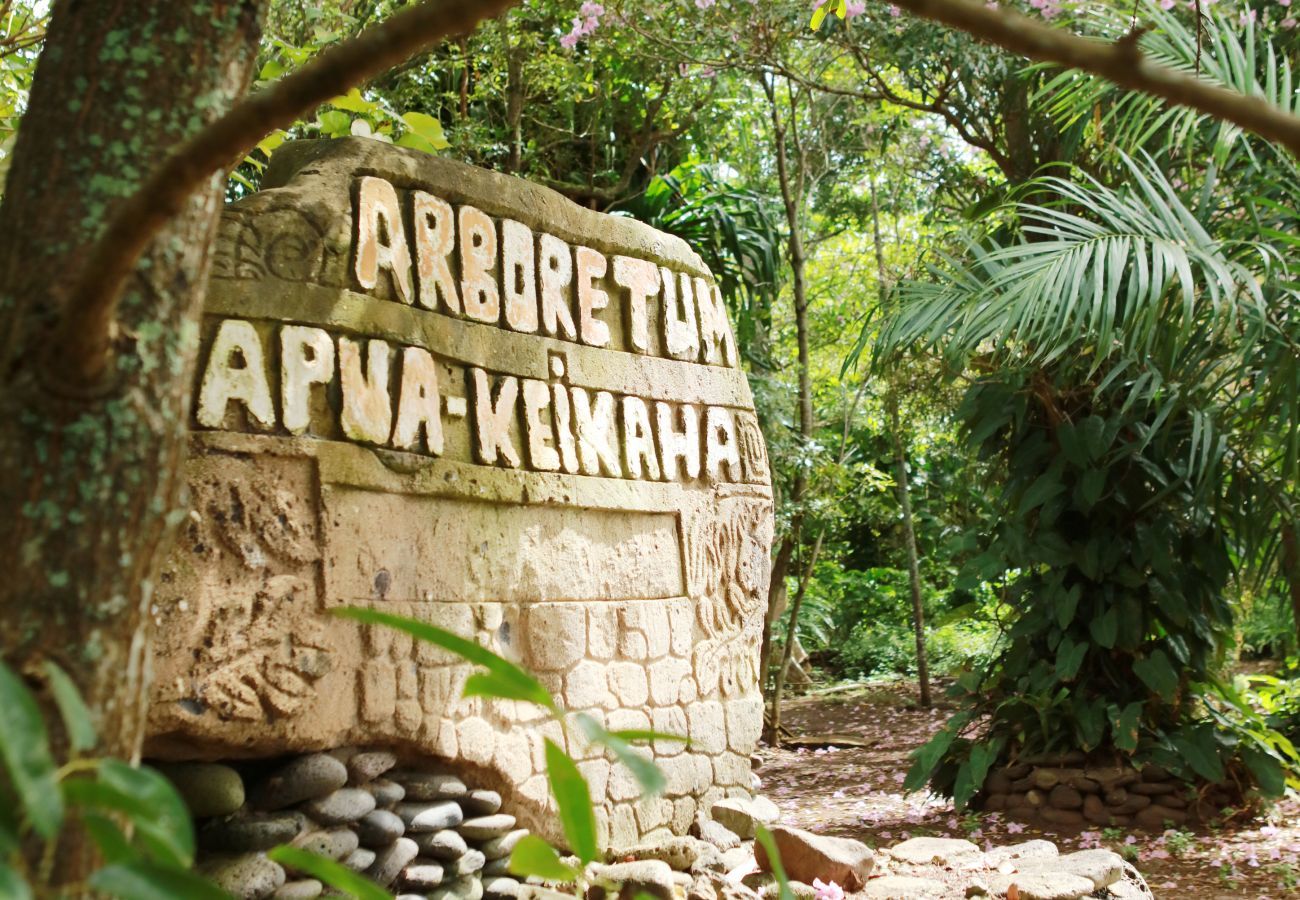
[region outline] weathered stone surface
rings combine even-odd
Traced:
[[[446,875],[450,879],[470,875],[482,870],[486,862],[486,858],[480,850],[470,849],[457,858],[445,865]]]
[[[988,884],[995,896],[1006,896],[1012,884],[1016,887],[1020,900],[1079,900],[1090,895],[1094,889],[1093,883],[1086,878],[1066,872],[1035,872],[1009,875],[991,875],[988,879]]]
[[[228,766],[211,763],[183,763],[161,766],[160,770],[176,788],[193,816],[197,818],[228,815],[240,809],[245,800],[244,784],[238,772]]]
[[[981,852],[979,847],[972,842],[960,839],[948,838],[916,837],[889,848],[889,854],[899,861],[914,865],[953,866],[979,856]]]
[[[939,900],[947,893],[943,883],[932,879],[902,875],[887,875],[868,882],[861,895],[874,900]]]
[[[661,900],[674,900],[674,873],[667,863],[659,860],[640,860],[638,861],[591,866],[590,872],[593,883],[615,890],[622,889],[631,897],[643,893]]]
[[[245,813],[207,820],[197,831],[197,842],[202,849],[215,851],[238,852],[265,850],[292,840],[308,828],[308,820],[299,812],[284,812],[280,813],[252,814]]]
[[[753,798],[725,798],[714,803],[711,809],[712,819],[745,840],[753,839],[757,825],[769,825],[776,822],[780,816],[780,809],[767,798],[757,796]]]
[[[286,876],[284,869],[261,853],[251,853],[232,857],[218,858],[208,861],[199,871],[219,887],[240,900],[258,900],[268,897],[285,884]]]
[[[502,808],[502,797],[497,791],[477,789],[471,791],[464,799],[460,800],[460,804],[467,815],[479,816],[497,813]]]
[[[506,876],[483,877],[482,882],[485,899],[490,900],[515,900],[520,896],[521,886],[519,880]]]
[[[636,859],[656,859],[666,863],[676,872],[686,872],[695,869],[702,861],[718,857],[717,849],[701,840],[687,836],[676,836],[651,844],[642,845],[617,852],[619,856],[630,856]]]
[[[272,900],[312,900],[323,893],[324,887],[320,881],[313,879],[303,879],[287,882],[272,894]]]
[[[272,757],[360,740],[399,749],[403,758],[469,763],[492,775],[485,786],[511,785],[511,813],[555,838],[560,830],[529,732],[541,713],[524,703],[460,699],[468,665],[407,635],[326,615],[336,605],[368,605],[432,622],[532,668],[567,706],[610,713],[684,722],[696,746],[658,740],[649,751],[657,758],[697,756],[708,764],[682,769],[683,790],[639,813],[609,791],[597,796],[615,847],[691,822],[695,806],[708,809],[714,779],[748,790],[744,765],[762,726],[756,662],[768,581],[772,494],[766,449],[717,285],[698,257],[681,241],[624,217],[601,216],[530,183],[372,141],[344,140],[285,144],[277,150],[259,191],[224,212],[200,334],[187,473],[194,510],[159,583],[155,692],[151,700],[147,754],[158,759]],[[379,781],[402,783],[387,749],[329,757],[385,809],[401,802]],[[268,784],[255,792],[259,809],[283,809],[343,788],[330,771],[314,784]],[[465,799],[465,794],[440,792],[407,781],[405,802]],[[489,790],[466,806],[469,818],[496,814]]]
[[[1018,867],[1020,872],[1065,873],[1089,880],[1095,889],[1103,888],[1120,880],[1124,874],[1124,861],[1119,855],[1111,851],[1102,849],[1078,851],[1051,859],[1038,859],[1025,861]]]
[[[516,820],[514,816],[502,813],[466,819],[458,825],[458,830],[462,836],[471,841],[486,841],[503,836],[515,828]]]
[[[1059,855],[1059,851],[1055,844],[1046,840],[1036,839],[1020,843],[994,848],[985,853],[985,860],[987,867],[995,869],[1007,862],[1043,859],[1054,859]]]
[[[855,891],[862,887],[874,868],[874,854],[864,843],[851,839],[820,835],[788,826],[774,825],[770,830],[786,872],[790,878],[809,883],[815,880],[839,883],[846,891]],[[766,851],[761,843],[755,846],[755,856],[759,866],[765,870],[771,870]]]
[[[485,892],[484,882],[478,878],[469,877],[456,880],[428,893],[428,900],[481,900]]]
[[[406,789],[401,785],[388,779],[376,779],[365,786],[375,798],[376,805],[381,808],[388,808],[402,801],[406,796]]]
[[[404,802],[397,805],[395,811],[405,825],[407,832],[433,832],[460,826],[464,820],[463,813],[459,805],[450,801],[438,801],[436,802]]]
[[[740,837],[734,832],[719,822],[701,816],[696,819],[692,827],[692,832],[722,851],[730,850],[740,845]]]
[[[389,777],[405,788],[406,798],[415,801],[450,800],[460,800],[469,795],[469,789],[458,776],[441,773],[399,772],[390,773]]]
[[[415,841],[420,850],[421,855],[441,861],[451,861],[461,856],[468,850],[468,846],[464,838],[456,830],[441,830],[433,832],[411,834],[411,838]]]
[[[357,850],[359,843],[356,832],[349,828],[342,827],[305,833],[294,840],[291,845],[308,852],[334,860],[344,859]]]
[[[320,824],[333,825],[356,822],[376,809],[375,797],[368,791],[358,788],[342,788],[323,797],[304,803],[301,807],[303,811]]]
[[[509,856],[520,839],[529,832],[524,829],[515,829],[504,835],[493,838],[483,843],[480,847],[487,859],[492,860]]]
[[[387,847],[377,851],[375,861],[363,872],[367,877],[381,886],[390,885],[407,865],[411,863],[418,855],[418,848],[414,842],[404,836]]]
[[[373,810],[362,818],[357,824],[356,829],[361,845],[367,847],[384,847],[405,834],[405,824],[398,814],[385,810]]]
[[[442,882],[444,878],[444,868],[438,863],[417,858],[415,862],[402,869],[399,878],[404,888],[408,890],[427,891],[437,888]]]
[[[366,848],[359,848],[350,854],[343,860],[343,864],[348,868],[354,871],[362,872],[371,866],[375,861],[377,854],[373,850]]]
[[[324,796],[344,786],[348,776],[346,766],[334,757],[323,753],[298,757],[270,776],[256,788],[251,799],[254,805],[264,809],[278,809],[301,802]]]

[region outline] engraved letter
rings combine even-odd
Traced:
[[[616,429],[615,412],[615,399],[611,393],[597,392],[593,411],[590,395],[585,389],[575,386],[570,389],[578,444],[578,453],[583,473],[590,475],[603,474],[622,478],[623,472],[619,454],[615,442]]]
[[[553,434],[551,427],[542,420],[541,413],[551,402],[549,385],[545,382],[533,379],[523,379],[524,421],[529,462],[533,469],[541,471],[557,471],[560,467],[560,457],[551,441]]]
[[[471,369],[474,400],[474,417],[475,447],[477,458],[482,464],[495,465],[500,458],[509,468],[519,468],[520,459],[510,437],[510,427],[515,415],[515,409],[519,391],[517,378],[510,376],[501,377],[495,403],[492,398],[489,376],[484,370],[476,367]]]
[[[575,441],[572,428],[572,420],[569,394],[564,384],[552,384],[553,413],[563,471],[574,475],[580,471]]]
[[[389,387],[389,345],[381,340],[371,339],[367,341],[366,366],[368,377],[363,377],[360,345],[345,337],[340,337],[338,349],[342,399],[341,428],[345,435],[352,440],[381,444],[388,443],[392,427],[392,414]]]
[[[281,331],[281,382],[283,426],[293,434],[304,434],[310,424],[311,386],[315,384],[329,384],[334,376],[334,344],[329,334],[321,329],[306,326],[286,325]]]
[[[455,231],[454,213],[450,204],[441,199],[422,191],[413,191],[411,196],[415,235],[417,284],[417,302],[421,307],[431,310],[437,309],[439,298],[449,312],[460,314],[461,304],[459,292],[449,264],[449,258],[454,251]]]
[[[467,204],[459,209],[459,242],[462,270],[462,299],[465,315],[477,321],[496,324],[500,316],[500,299],[495,274],[497,258],[497,236],[493,222],[486,214]]]
[[[695,279],[697,304],[699,309],[699,322],[704,361],[709,364],[721,364],[731,367],[737,366],[737,355],[734,339],[727,316],[726,308],[717,285],[710,285],[704,279],[699,278]]]
[[[707,407],[706,440],[706,466],[709,478],[716,481],[722,480],[720,470],[724,464],[726,468],[725,481],[736,482],[740,480],[740,464],[738,443],[733,418],[729,410],[722,407]]]
[[[662,271],[663,296],[662,317],[666,352],[671,358],[694,361],[698,358],[699,336],[691,278],[683,272],[678,280],[671,271],[665,268]],[[676,284],[680,284],[680,291],[676,288]]]
[[[538,328],[538,316],[536,278],[536,255],[533,234],[530,229],[518,222],[509,219],[501,221],[502,245],[502,282],[504,297],[505,318],[508,326],[515,331],[534,334]]]
[[[222,322],[213,341],[201,387],[197,415],[199,424],[209,428],[220,428],[224,422],[229,401],[234,400],[242,403],[253,421],[263,429],[274,428],[275,416],[260,338],[252,325],[245,320],[227,319]]]
[[[357,200],[355,270],[357,281],[364,290],[371,290],[377,285],[379,269],[383,268],[389,271],[395,292],[402,303],[412,303],[410,280],[410,254],[404,233],[397,194],[390,183],[377,177],[365,176],[359,180]]]
[[[644,401],[634,396],[625,396],[622,401],[623,435],[624,453],[629,476],[633,478],[647,478],[651,480],[659,480],[660,474],[648,410]],[[641,474],[644,462],[645,475]]]
[[[693,479],[698,477],[700,472],[700,444],[698,410],[690,405],[682,405],[679,410],[683,431],[677,432],[674,428],[674,404],[660,401],[656,403],[657,434],[664,479],[672,482],[677,479],[678,467],[677,460],[681,460],[687,477]]]
[[[424,434],[424,442],[429,454],[441,455],[444,447],[436,364],[428,351],[418,347],[406,347],[403,352],[397,420],[392,439],[393,446],[405,450],[418,450],[421,430]]]
[[[575,248],[578,310],[580,339],[583,343],[597,347],[607,346],[610,341],[610,332],[607,324],[594,317],[595,311],[607,307],[609,299],[608,294],[594,285],[593,281],[604,277],[608,268],[606,258],[597,251],[582,246]]]
[[[540,237],[539,274],[541,285],[541,328],[547,335],[572,340],[577,340],[577,333],[569,304],[570,288],[573,278],[573,261],[570,249],[566,243],[544,232]]]
[[[613,275],[615,282],[628,291],[626,311],[629,345],[637,351],[644,353],[648,351],[648,322],[647,299],[659,290],[659,271],[653,262],[622,256],[615,256],[613,263]]]

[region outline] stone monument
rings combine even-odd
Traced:
[[[762,725],[756,662],[769,572],[772,508],[767,455],[720,293],[708,270],[683,242],[627,218],[597,214],[534,184],[366,139],[290,143],[277,150],[261,191],[229,207],[222,220],[201,334],[188,473],[193,510],[155,592],[156,660],[146,755],[158,760],[252,760],[357,745],[388,750],[407,761],[445,763],[504,796],[506,809],[536,830],[554,834],[542,747],[559,730],[528,704],[460,698],[469,667],[435,647],[326,614],[333,606],[364,605],[425,620],[468,637],[534,672],[569,709],[588,711],[612,728],[653,729],[690,736],[691,744],[657,743],[652,751],[669,779],[665,796],[643,800],[634,779],[595,748],[568,743],[595,793],[602,838],[615,848],[686,827],[716,800],[750,792],[750,757]]]

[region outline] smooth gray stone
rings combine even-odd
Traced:
[[[485,878],[491,876],[501,876],[510,875],[509,865],[509,857],[500,857],[486,862],[481,874]]]
[[[376,800],[370,792],[359,788],[342,788],[323,797],[307,802],[300,808],[313,819],[324,825],[341,825],[358,821],[376,808]]]
[[[522,886],[520,882],[514,878],[502,876],[483,877],[482,881],[485,900],[514,900],[519,896]]]
[[[375,798],[377,806],[381,808],[391,807],[405,799],[406,792],[402,785],[387,779],[376,779],[366,786]]]
[[[283,868],[260,853],[249,853],[231,857],[224,857],[210,860],[203,865],[199,872],[219,887],[240,900],[261,900],[269,896],[286,883],[286,874]]]
[[[417,858],[413,863],[405,867],[402,871],[400,877],[403,888],[407,890],[428,891],[439,887],[444,879],[444,868],[436,862]]]
[[[359,753],[351,757],[346,763],[351,780],[357,784],[367,783],[387,772],[395,766],[397,761],[396,756],[390,752],[384,751],[372,751]]]
[[[484,855],[480,850],[471,849],[446,866],[446,873],[448,878],[467,876],[482,870],[486,862]]]
[[[356,828],[361,844],[367,847],[382,847],[390,844],[405,833],[405,826],[401,818],[395,813],[385,810],[372,810],[357,823]]]
[[[234,852],[245,852],[265,850],[290,841],[308,829],[309,823],[306,817],[298,812],[280,812],[276,813],[253,813],[208,820],[198,829],[197,838],[199,846],[207,850]]]
[[[439,800],[459,800],[469,795],[469,790],[463,781],[455,775],[440,773],[420,772],[404,770],[389,773],[389,778],[403,785],[409,799],[426,801]]]
[[[344,764],[334,757],[324,753],[320,753],[297,758],[271,775],[260,784],[254,793],[255,805],[264,809],[279,809],[329,794],[345,785],[347,780],[347,770]]]
[[[363,871],[373,864],[376,858],[376,852],[367,848],[359,848],[350,854],[342,861],[344,866],[352,870],[359,872]]]
[[[312,878],[287,882],[272,894],[272,900],[313,900],[323,893],[324,885],[319,881]]]
[[[429,833],[413,834],[412,838],[420,848],[421,854],[441,861],[449,861],[457,859],[468,851],[468,845],[463,837],[457,832],[453,830],[443,830]]]
[[[401,817],[409,832],[431,832],[460,826],[464,819],[462,810],[457,803],[448,801],[438,802],[406,802],[396,805],[395,812]]]
[[[418,848],[412,840],[403,836],[387,847],[377,852],[375,861],[365,870],[364,874],[379,885],[386,887],[394,882],[402,870],[418,856]]]
[[[481,900],[484,890],[482,881],[476,877],[464,877],[451,882],[436,890],[430,892],[428,896],[429,900]]]
[[[514,816],[499,813],[494,815],[478,817],[462,821],[457,829],[468,841],[487,841],[505,834],[515,828],[516,820]]]
[[[158,770],[171,782],[181,796],[193,817],[198,818],[229,815],[239,810],[245,803],[245,789],[241,776],[231,767],[214,763],[175,763],[156,766]]]
[[[476,789],[470,791],[468,795],[459,802],[468,816],[475,816],[490,815],[498,812],[502,806],[502,798],[498,792],[489,790]]]
[[[490,860],[509,857],[515,846],[521,838],[529,833],[526,829],[515,829],[503,835],[484,842],[480,847],[486,858]]]
[[[293,841],[293,846],[308,852],[323,856],[335,861],[344,859],[358,848],[359,842],[355,831],[345,827],[316,831],[301,836]]]

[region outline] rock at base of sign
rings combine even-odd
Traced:
[[[257,900],[268,897],[286,883],[286,872],[281,866],[260,853],[251,853],[210,860],[201,868],[200,873],[228,893],[241,900]]]
[[[515,827],[516,821],[514,816],[499,813],[494,815],[483,816],[465,820],[459,824],[458,830],[467,840],[478,841],[485,841],[505,835]]]
[[[386,846],[405,834],[405,826],[402,819],[396,814],[390,811],[377,809],[370,812],[360,819],[356,826],[358,836],[362,846],[374,848]]]
[[[991,875],[988,880],[988,887],[993,896],[1003,896],[1009,893],[1012,885],[1016,887],[1020,900],[1079,900],[1092,894],[1094,889],[1091,881],[1069,873],[1057,872],[1040,872],[1006,875]]]
[[[417,858],[413,863],[403,868],[400,874],[400,880],[405,890],[427,891],[437,888],[444,881],[444,867],[435,862]]]
[[[676,884],[673,871],[668,864],[660,860],[640,860],[636,861],[592,866],[589,870],[594,883],[609,889],[623,889],[630,897],[643,893],[660,900],[674,900]]]
[[[744,840],[754,839],[758,825],[769,825],[779,820],[780,810],[773,802],[760,795],[753,798],[728,798],[715,802],[711,808],[712,818]]]
[[[359,841],[355,832],[348,828],[342,827],[329,830],[323,830],[307,833],[294,840],[292,845],[307,852],[336,861],[343,859],[358,849]]]
[[[348,775],[346,766],[332,755],[319,753],[297,758],[271,775],[257,787],[253,794],[254,805],[267,810],[279,809],[305,801],[322,797],[345,786]]]
[[[502,857],[495,859],[489,860],[485,865],[482,871],[483,877],[496,876],[504,876],[512,874],[509,868],[509,857]]]
[[[354,788],[342,788],[325,796],[303,804],[302,810],[322,825],[341,825],[358,821],[373,811],[377,804],[372,794],[364,789]]]
[[[405,802],[397,805],[395,811],[405,824],[408,832],[432,832],[461,826],[464,819],[462,810],[457,803],[448,801],[436,802]],[[461,828],[462,833],[468,840],[473,838]]]
[[[389,846],[377,852],[375,861],[363,873],[373,881],[382,886],[389,886],[398,876],[418,855],[418,847],[410,838],[402,837]]]
[[[313,879],[303,879],[287,882],[271,895],[271,900],[313,900],[323,894],[324,886],[320,881]]]
[[[521,838],[530,833],[525,829],[515,829],[503,835],[484,842],[479,848],[484,854],[486,859],[493,860],[509,857],[515,846]]]
[[[480,816],[490,815],[496,813],[501,809],[503,801],[501,796],[498,792],[489,790],[476,789],[469,791],[467,796],[459,801],[467,815]]]
[[[429,893],[428,900],[482,900],[485,892],[484,883],[477,877],[467,877],[455,880]]]
[[[406,796],[406,789],[401,785],[388,779],[376,779],[365,786],[375,798],[376,806],[380,808],[390,808],[403,800]]]
[[[485,900],[515,900],[519,897],[522,885],[518,880],[507,876],[484,877],[482,882]]]
[[[199,846],[207,850],[230,852],[249,852],[268,849],[290,841],[308,829],[307,817],[297,812],[279,813],[257,813],[236,815],[213,819],[205,823],[198,829],[197,838]]]
[[[446,866],[446,874],[448,878],[454,878],[471,875],[482,870],[486,862],[484,855],[480,850],[470,848],[467,852]]]
[[[446,800],[459,800],[468,796],[469,790],[465,783],[457,776],[443,773],[431,773],[402,770],[390,772],[388,777],[405,787],[407,799],[423,801]]]
[[[770,832],[788,876],[793,879],[808,883],[818,880],[826,883],[835,882],[848,891],[858,891],[865,883],[874,868],[874,854],[864,843],[852,839],[820,835],[788,826],[773,825]],[[755,848],[756,860],[762,870],[771,871],[765,847],[759,843]]]
[[[352,871],[361,872],[370,867],[376,861],[376,851],[366,848],[359,848],[350,854],[342,861],[345,866]]]
[[[467,852],[468,846],[465,840],[456,830],[443,830],[434,832],[412,834],[411,836],[419,848],[422,855],[445,862],[455,860]]]
[[[391,769],[396,765],[397,759],[393,753],[385,751],[372,751],[358,753],[347,760],[346,765],[352,782],[356,784],[365,784],[377,778]]]
[[[245,800],[245,788],[241,777],[238,772],[228,766],[214,763],[181,763],[158,766],[159,770],[173,785],[184,801],[192,816],[197,818],[228,815],[240,809]]]

